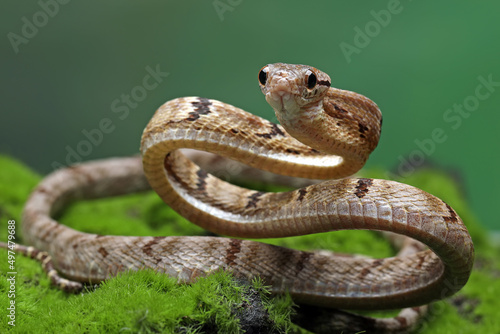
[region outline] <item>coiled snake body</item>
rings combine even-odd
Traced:
[[[239,277],[261,276],[275,293],[289,291],[297,302],[338,308],[371,309],[413,307],[452,295],[466,283],[471,271],[474,253],[470,237],[461,220],[452,208],[441,200],[417,188],[391,181],[372,179],[350,179],[332,180],[284,193],[266,193],[242,188],[225,182],[204,171],[180,152],[179,148],[191,148],[215,153],[264,170],[291,176],[319,179],[343,178],[359,171],[378,142],[382,121],[381,113],[375,103],[362,95],[330,87],[330,77],[311,66],[280,64],[266,65],[259,73],[260,86],[282,126],[264,120],[223,102],[197,97],[176,98],[160,107],[144,130],[141,147],[142,162],[137,158],[112,159],[82,164],[54,172],[37,187],[26,204],[22,225],[25,238],[31,245],[50,254],[57,270],[70,280],[84,282],[99,282],[128,269],[152,268],[187,282],[218,269],[230,270]],[[282,237],[346,229],[365,229],[394,232],[418,240],[396,257],[381,259],[354,257],[335,257],[323,254],[297,251],[246,240],[211,237],[133,237],[86,234],[61,225],[52,218],[68,203],[77,199],[112,196],[148,188],[148,182],[164,201],[189,220],[215,233],[239,237]],[[78,284],[64,281],[68,289],[78,288]],[[429,246],[425,250],[419,242]]]

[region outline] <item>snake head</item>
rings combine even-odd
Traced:
[[[323,99],[330,87],[331,81],[329,76],[325,73],[311,66],[279,63],[265,65],[259,72],[258,78],[260,87],[267,101],[275,111],[278,118],[287,118],[296,116],[302,108],[310,104],[316,103]]]

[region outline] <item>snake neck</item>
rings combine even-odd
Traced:
[[[306,106],[292,108],[284,107],[281,109],[274,108],[277,119],[289,134],[301,142],[323,153],[332,154],[338,154],[338,150],[334,150],[335,145],[330,138],[326,138],[320,131],[324,128],[325,116],[323,105],[323,100]]]
[[[380,112],[374,103],[364,97],[363,104],[357,104],[356,109],[372,109],[371,117],[358,117],[359,110],[355,111],[345,107],[346,91],[342,91],[332,88],[332,92],[322,100],[305,105],[300,108],[282,109],[274,109],[278,120],[289,134],[304,144],[323,153],[341,156],[345,159],[364,163],[378,142],[380,131],[380,122],[381,116]]]

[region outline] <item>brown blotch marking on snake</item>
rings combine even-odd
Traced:
[[[269,123],[271,127],[271,128],[269,133],[257,133],[256,136],[261,137],[268,139],[271,139],[272,137],[280,135],[281,136],[285,136],[285,133],[281,130],[277,124],[270,122]]]
[[[257,203],[260,199],[261,196],[266,193],[258,191],[247,197],[249,200],[249,201],[245,207],[246,209],[254,207],[255,208]]]
[[[298,190],[299,195],[297,199],[297,201],[301,202],[304,198],[307,193],[307,190],[304,188],[302,188]]]
[[[382,114],[380,118],[379,131],[379,136],[381,135],[382,127],[383,119]]]
[[[203,188],[206,186],[205,180],[203,176],[204,171],[200,169],[196,174],[199,178],[201,174],[202,181],[198,181],[196,184],[187,182],[174,171],[173,165],[174,165],[173,161],[170,161],[170,154],[166,154],[164,161],[165,172],[170,176],[183,188],[194,191],[193,194],[200,195],[200,192],[205,192],[207,188]],[[224,207],[223,203],[215,201],[211,205],[215,207],[223,208]],[[207,173],[207,176],[211,175]]]
[[[337,112],[343,113],[347,114],[348,112],[347,110],[332,102],[332,105]]]
[[[366,138],[366,137],[364,133],[369,130],[369,128],[360,122],[358,122],[359,129],[358,130],[360,134],[361,139],[362,138]]]
[[[448,210],[449,214],[449,216],[443,216],[443,219],[448,223],[457,223],[458,221],[458,217],[454,210],[448,204],[443,201],[443,202],[446,206]]]
[[[418,259],[418,264],[416,265],[416,269],[421,269],[423,264],[425,263],[425,257],[423,256],[419,256]]]
[[[190,184],[186,183],[182,178],[180,178],[178,174],[174,172],[173,167],[172,169],[172,164],[169,160],[171,154],[169,153],[165,155],[164,164],[165,171],[175,179],[175,181],[182,185],[183,188],[189,189],[193,188]]]
[[[226,253],[225,262],[228,266],[232,266],[237,265],[235,261],[237,257],[237,254],[239,254],[241,250],[241,246],[242,240],[238,239],[230,239],[230,242],[228,248],[226,249]]]
[[[35,192],[37,192],[47,194],[51,192],[46,188],[42,186],[37,187],[34,191]]]
[[[102,256],[103,258],[107,257],[108,253],[109,254],[104,247],[100,247],[98,250],[98,251]]]
[[[166,237],[158,236],[157,237],[153,237],[153,240],[150,241],[145,245],[142,247],[142,252],[151,257],[153,256],[152,247],[153,246],[157,244],[163,239]]]
[[[52,234],[54,231],[55,230],[60,228],[62,226],[58,225],[52,225],[47,229],[46,229],[44,234],[40,236],[41,241],[42,240],[46,240],[48,236]]]
[[[321,152],[313,148],[312,149],[311,147],[310,152],[316,154],[321,154]]]
[[[78,234],[73,234],[75,235],[70,236],[66,241],[67,244],[72,246],[73,249],[75,249],[79,246],[78,245],[83,241],[81,240],[86,238],[82,238],[82,236]]]
[[[189,113],[189,117],[185,119],[189,121],[194,121],[198,119],[202,115],[206,115],[210,113],[210,107],[212,104],[210,100],[206,98],[198,98],[198,101],[192,102],[191,103],[196,109],[193,111]]]
[[[297,276],[304,268],[309,259],[313,254],[309,252],[301,252],[300,256],[295,266],[295,276]]]
[[[235,134],[239,133],[239,130],[237,129],[231,128],[233,129],[230,129],[231,132]]]
[[[362,178],[358,180],[357,185],[355,188],[356,189],[354,193],[358,198],[362,198],[367,194],[369,190],[368,187],[372,185],[373,183],[373,179],[363,178]]]
[[[359,274],[358,273],[358,278],[362,279],[367,276],[367,275],[371,273],[371,270],[367,268],[363,268]]]
[[[24,255],[31,258],[32,259],[38,259],[38,255],[41,253],[45,253],[48,255],[46,252],[43,252],[38,249],[31,247],[27,247],[20,245],[16,245],[16,251],[23,254]],[[41,259],[43,256],[43,254],[41,254],[40,257]]]
[[[289,148],[285,150],[287,151],[285,152],[293,154],[297,154],[297,155],[301,153],[297,150],[291,149]]]
[[[398,316],[397,315],[394,319],[400,324],[401,328],[407,328],[408,325],[407,320],[405,317]]]
[[[286,264],[286,268],[294,273],[289,273],[296,277],[305,267],[306,263],[309,261],[310,257],[314,255],[314,254],[310,252],[300,251],[295,250],[286,248],[281,248],[280,251],[279,258],[276,259],[276,262]],[[315,263],[316,267],[321,268],[327,263],[323,263],[319,261]],[[274,247],[279,248],[276,246],[271,246]]]
[[[376,259],[370,264],[369,268],[367,267],[366,267],[358,274],[358,278],[362,279],[366,277],[367,275],[371,273],[371,269],[373,269],[379,267],[383,262],[383,260],[381,259]]]
[[[331,82],[327,80],[320,80],[316,83],[319,85],[330,87],[331,86]]]
[[[200,169],[196,172],[198,179],[198,181],[196,185],[198,189],[198,190],[205,191],[207,185],[206,180],[208,176],[208,173],[202,169]]]
[[[334,118],[338,120],[341,119],[347,119],[347,120],[355,118],[355,114],[351,115],[348,109],[342,101],[337,101],[334,99],[330,99],[325,101],[324,106],[324,110],[327,115]]]
[[[363,124],[360,122],[358,122],[359,130],[360,133],[363,133],[368,130],[368,127]]]

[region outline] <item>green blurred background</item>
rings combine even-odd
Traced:
[[[491,0],[478,2],[464,1],[283,1],[214,0],[198,1],[89,1],[47,0],[28,2],[8,0],[2,2],[0,55],[2,104],[0,123],[0,153],[17,157],[41,173],[48,173],[57,165],[80,159],[86,160],[137,153],[142,130],[158,106],[172,98],[189,95],[198,95],[228,102],[274,121],[273,111],[266,103],[257,85],[257,72],[266,63],[281,62],[309,64],[329,73],[335,87],[356,91],[373,99],[380,107],[384,115],[382,139],[367,165],[371,167],[381,167],[404,176],[414,168],[400,161],[413,158],[414,165],[429,165],[447,169],[459,177],[467,197],[482,222],[492,230],[500,230],[499,218],[494,216],[500,187],[497,164],[499,160],[500,50],[500,2]],[[103,119],[109,119],[108,130],[97,143],[86,146],[84,132],[97,128]],[[149,67],[169,74],[158,78],[163,81],[149,91],[141,88]],[[461,114],[449,109],[465,103],[470,112]],[[481,100],[476,98],[476,89],[481,83],[480,78],[494,83],[479,89]],[[441,129],[439,142],[431,139],[434,129]],[[121,99],[126,95],[131,95],[129,105]],[[66,159],[72,149],[79,155]]]

